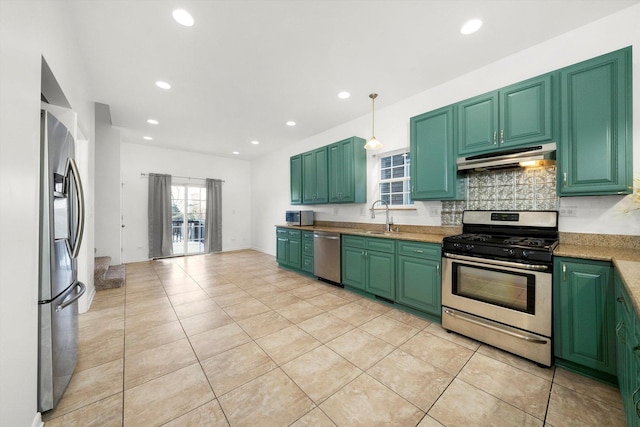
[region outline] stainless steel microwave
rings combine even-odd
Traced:
[[[287,225],[294,226],[304,226],[313,225],[314,221],[314,215],[313,211],[305,210],[290,210],[286,212],[286,221]]]

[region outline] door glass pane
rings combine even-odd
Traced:
[[[457,295],[529,313],[534,314],[535,290],[534,275],[521,274],[454,264],[455,268],[454,286],[453,293]]]
[[[198,186],[178,185],[180,186],[172,186],[172,229],[174,255],[201,253],[204,251],[204,237],[206,197],[206,189]]]

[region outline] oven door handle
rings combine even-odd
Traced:
[[[549,270],[549,267],[545,265],[524,264],[513,262],[496,260],[487,258],[480,258],[448,253],[445,252],[443,255],[448,258],[466,261],[470,261],[479,263],[483,263],[492,265],[508,267],[530,270],[537,271],[545,271]]]
[[[535,344],[547,344],[547,340],[542,339],[522,333],[518,333],[511,330],[507,330],[472,318],[454,310],[447,308],[443,308],[443,312],[450,316],[455,317],[473,324],[505,334]]]

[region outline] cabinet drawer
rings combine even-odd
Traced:
[[[277,228],[276,232],[278,237],[287,237],[288,235],[288,229],[282,228]]]
[[[302,270],[313,274],[314,270],[314,260],[313,256],[311,256],[303,255],[302,260]]]
[[[378,251],[382,252],[395,253],[395,240],[390,239],[378,238],[366,238],[366,249]]]
[[[342,235],[342,245],[345,246],[360,248],[364,248],[365,246],[365,237],[348,235]]]
[[[311,231],[302,231],[302,238],[306,240],[306,239],[313,240],[313,232]]]
[[[439,260],[441,257],[441,245],[427,243],[408,241],[398,241],[398,254],[403,255],[426,259]]]
[[[304,255],[308,255],[313,256],[314,252],[314,244],[313,240],[310,241],[303,239],[302,244],[302,250]]]
[[[288,230],[288,235],[290,238],[299,239],[300,239],[301,235],[301,234],[300,230]]]

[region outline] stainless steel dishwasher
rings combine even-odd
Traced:
[[[340,234],[334,232],[314,231],[314,275],[338,284],[341,284],[341,261]]]

